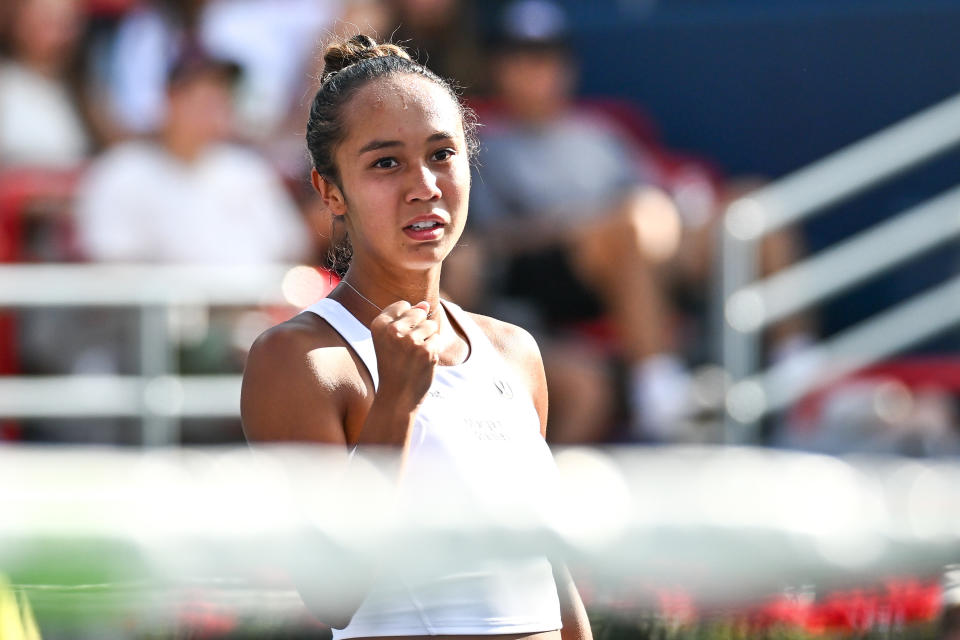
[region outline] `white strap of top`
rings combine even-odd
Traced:
[[[315,313],[328,322],[354,350],[366,367],[371,377],[376,392],[379,381],[376,355],[371,332],[344,307],[338,301],[328,298],[323,298],[303,311]]]
[[[489,339],[482,329],[470,316],[466,311],[454,303],[444,300],[443,304],[447,312],[459,325],[464,332],[470,344],[469,362],[475,365],[478,360],[484,360],[497,353]]]
[[[375,392],[379,382],[376,355],[371,334],[368,328],[353,316],[348,310],[335,300],[329,298],[325,298],[304,310],[315,314],[325,319],[352,347],[366,367],[372,379]],[[464,310],[454,303],[444,300],[443,304],[447,311],[466,333],[471,349],[469,360],[470,364],[476,366],[481,361],[487,361],[491,357],[500,357],[481,328]]]

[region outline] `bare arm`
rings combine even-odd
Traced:
[[[295,442],[341,446],[346,457],[346,427],[347,411],[352,395],[362,400],[364,389],[346,374],[351,358],[345,346],[338,346],[317,333],[308,319],[298,318],[265,332],[254,344],[248,356],[243,378],[241,401],[241,413],[245,435],[251,443]],[[363,594],[333,587],[328,577],[343,572],[353,576],[359,573],[351,560],[331,552],[329,542],[321,532],[304,526],[298,533],[295,543],[304,548],[315,550],[287,568],[304,601],[318,619],[337,628],[345,626],[362,600]]]
[[[593,640],[592,631],[587,613],[584,605],[567,567],[562,564],[554,564],[554,577],[556,582],[561,609],[561,619],[562,623],[561,640]]]
[[[386,308],[371,324],[381,376],[378,392],[374,393],[371,379],[363,375],[350,350],[327,324],[313,317],[297,318],[265,332],[251,348],[244,374],[241,407],[244,430],[249,441],[262,443],[299,442],[340,446],[346,455],[346,446],[355,444],[360,452],[369,447],[396,449],[385,472],[392,476],[401,472],[417,407],[430,385],[436,358],[429,341],[436,332],[436,323],[426,320],[426,309],[399,303]],[[346,555],[343,549],[331,547],[321,532],[305,527],[299,543],[318,551],[290,568],[304,600],[318,618],[340,629],[346,625],[361,602],[376,571],[376,560]],[[349,468],[342,484],[347,490],[353,485]]]
[[[434,369],[439,360],[436,338],[439,334],[439,324],[428,317],[429,305],[424,302],[411,307],[406,301],[400,301],[385,308],[372,322],[370,328],[377,356],[380,384],[357,441],[357,450],[360,454],[367,446],[393,447],[397,454],[394,459],[395,467],[383,470],[393,479],[402,475],[409,450],[410,438],[418,409],[432,382]]]
[[[371,325],[380,371],[380,386],[375,394],[369,377],[360,373],[361,367],[335,331],[321,321],[310,318],[296,318],[269,330],[259,337],[250,350],[243,377],[241,413],[245,435],[250,442],[302,442],[346,446],[367,445],[404,447],[417,408],[430,384],[436,359],[431,340],[437,329],[437,323],[427,320],[424,308],[398,303],[386,308]]]
[[[346,446],[345,426],[350,380],[344,371],[350,359],[347,349],[317,335],[310,325],[298,318],[268,330],[256,340],[248,355],[243,376],[241,398],[241,415],[245,436],[250,443],[300,442]]]

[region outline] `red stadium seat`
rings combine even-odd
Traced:
[[[76,258],[76,253],[73,246],[72,226],[69,217],[62,215],[72,196],[78,174],[78,170],[58,171],[27,169],[15,169],[0,172],[0,263],[28,262],[53,258],[62,260]],[[16,318],[14,314],[0,312],[0,375],[11,375],[19,372]],[[35,219],[31,219],[30,212],[36,208],[43,211],[42,223],[48,226],[53,243],[51,250],[54,255],[35,255],[27,240],[27,233]],[[17,438],[18,428],[14,422],[0,420],[0,441]]]
[[[932,390],[947,392],[955,395],[960,394],[960,357],[938,356],[936,357],[915,357],[883,362],[861,370],[823,387],[815,390],[808,394],[796,404],[790,412],[788,422],[795,428],[808,431],[816,428],[825,406],[832,396],[853,385],[864,383],[896,382],[913,392]]]

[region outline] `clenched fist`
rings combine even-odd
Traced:
[[[434,369],[439,360],[436,338],[439,334],[439,323],[429,318],[430,304],[424,301],[412,306],[407,302],[402,300],[386,307],[373,321],[370,328],[377,357],[379,376],[378,396],[382,395],[401,405],[397,408],[413,411],[420,405],[432,382]]]

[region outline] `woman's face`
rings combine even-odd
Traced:
[[[400,269],[423,270],[439,265],[459,240],[466,220],[470,181],[469,161],[459,107],[444,88],[421,76],[404,74],[378,79],[362,87],[345,106],[347,135],[333,154],[343,191],[329,186],[334,196],[326,199],[335,215],[344,214],[354,253],[354,265],[370,258]]]

